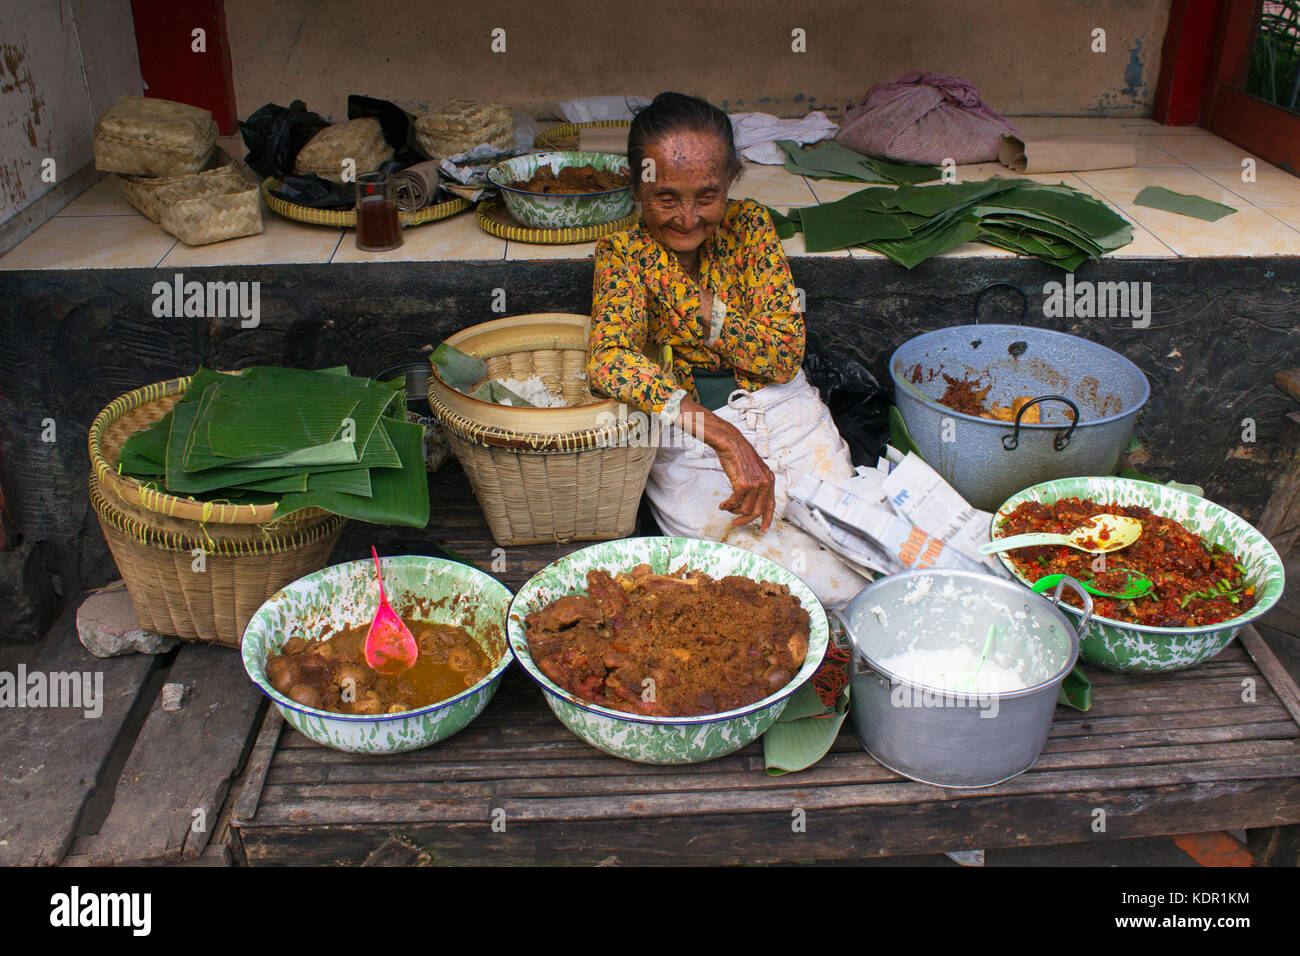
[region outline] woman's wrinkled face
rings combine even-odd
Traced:
[[[637,193],[647,230],[668,249],[683,253],[695,251],[714,232],[726,213],[727,195],[734,178],[729,172],[725,147],[716,136],[706,133],[682,132],[669,134],[645,146],[645,159],[653,162],[653,180],[643,182],[641,170],[635,170]]]

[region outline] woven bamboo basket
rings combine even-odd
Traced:
[[[153,177],[168,177],[197,172],[203,168],[213,150],[218,130],[210,111],[177,102],[153,98],[123,96],[97,121],[94,131],[95,166],[102,171]]]
[[[487,143],[499,150],[506,150],[513,144],[514,130],[513,114],[507,104],[492,102],[481,102],[465,99],[452,99],[442,103],[417,118],[413,125],[415,139],[420,149],[432,158],[441,159],[460,154],[482,143]]]
[[[355,165],[355,174],[359,175],[376,170],[380,165],[394,157],[394,150],[384,137],[381,124],[374,117],[362,117],[326,127],[314,135],[297,154],[294,163],[294,173],[301,175],[314,174],[335,183],[343,183],[343,162],[350,159]]]
[[[237,646],[251,613],[282,586],[323,567],[347,521],[316,508],[277,518],[274,505],[240,505],[181,498],[117,472],[116,465],[125,438],[162,418],[185,392],[189,377],[144,386],[118,398],[96,417],[89,432],[91,501],[143,627],[160,633]],[[201,550],[204,570],[195,570]]]
[[[162,201],[173,201],[178,198],[196,198],[208,195],[216,195],[226,191],[227,185],[240,176],[231,157],[218,147],[213,152],[205,168],[195,173],[169,177],[147,177],[116,174],[117,183],[126,200],[154,223],[160,222]]]
[[[206,533],[196,536],[162,527],[158,516],[132,509],[104,491],[93,474],[90,480],[90,500],[142,627],[156,633],[238,647],[247,623],[262,604],[284,586],[325,566],[346,522],[337,515],[282,532],[230,537]]]
[[[429,380],[429,400],[452,449],[465,470],[496,542],[502,546],[611,539],[632,533],[639,503],[655,454],[644,419],[612,399],[597,398],[587,390],[585,380],[588,316],[549,313],[509,317],[473,326],[449,337],[446,342],[485,361],[493,378],[540,376],[553,395],[564,395],[568,408],[517,408],[476,400],[448,386],[434,371]]]
[[[163,191],[159,198],[160,210],[160,224],[165,230],[192,247],[261,233],[263,229],[258,185],[236,174],[231,178],[227,178],[200,188],[199,195],[189,195],[190,186],[175,186]]]

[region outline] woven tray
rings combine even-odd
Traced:
[[[557,150],[578,150],[580,132],[583,128],[616,127],[630,128],[630,121],[593,121],[582,123],[563,123],[539,133],[535,139],[534,145],[539,148]]]
[[[271,194],[270,190],[279,187],[281,180],[268,177],[261,185],[261,194],[270,209],[285,218],[310,224],[342,228],[356,228],[356,209],[342,210],[323,210],[291,203]],[[402,227],[419,225],[447,218],[469,208],[471,203],[463,198],[455,198],[417,210],[413,213],[398,212]]]
[[[498,195],[483,200],[476,206],[475,213],[479,226],[490,234],[505,239],[536,244],[568,244],[594,241],[600,237],[630,228],[637,222],[638,214],[635,210],[627,216],[603,225],[549,229],[539,229],[521,225],[508,211],[503,200]]]

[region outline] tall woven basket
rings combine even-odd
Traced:
[[[88,434],[91,463],[90,499],[142,626],[158,633],[238,647],[245,627],[258,607],[283,586],[325,566],[346,520],[315,508],[277,519],[274,505],[238,505],[181,498],[116,472],[118,457],[126,438],[162,418],[185,392],[189,377],[153,384],[120,396],[96,417]]]
[[[549,313],[509,317],[473,326],[446,339],[450,345],[486,361],[492,378],[540,376],[552,395],[564,395],[568,408],[517,408],[476,400],[448,386],[434,371],[429,380],[429,400],[452,449],[465,470],[496,542],[504,546],[609,539],[632,533],[639,503],[655,455],[644,420],[611,399],[596,398],[586,388],[585,376],[588,316]]]

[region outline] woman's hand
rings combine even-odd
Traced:
[[[732,495],[720,504],[719,508],[738,515],[732,525],[741,526],[761,517],[761,532],[766,533],[770,527],[775,508],[775,475],[739,430],[687,396],[682,400],[678,424],[713,449],[732,487]]]

